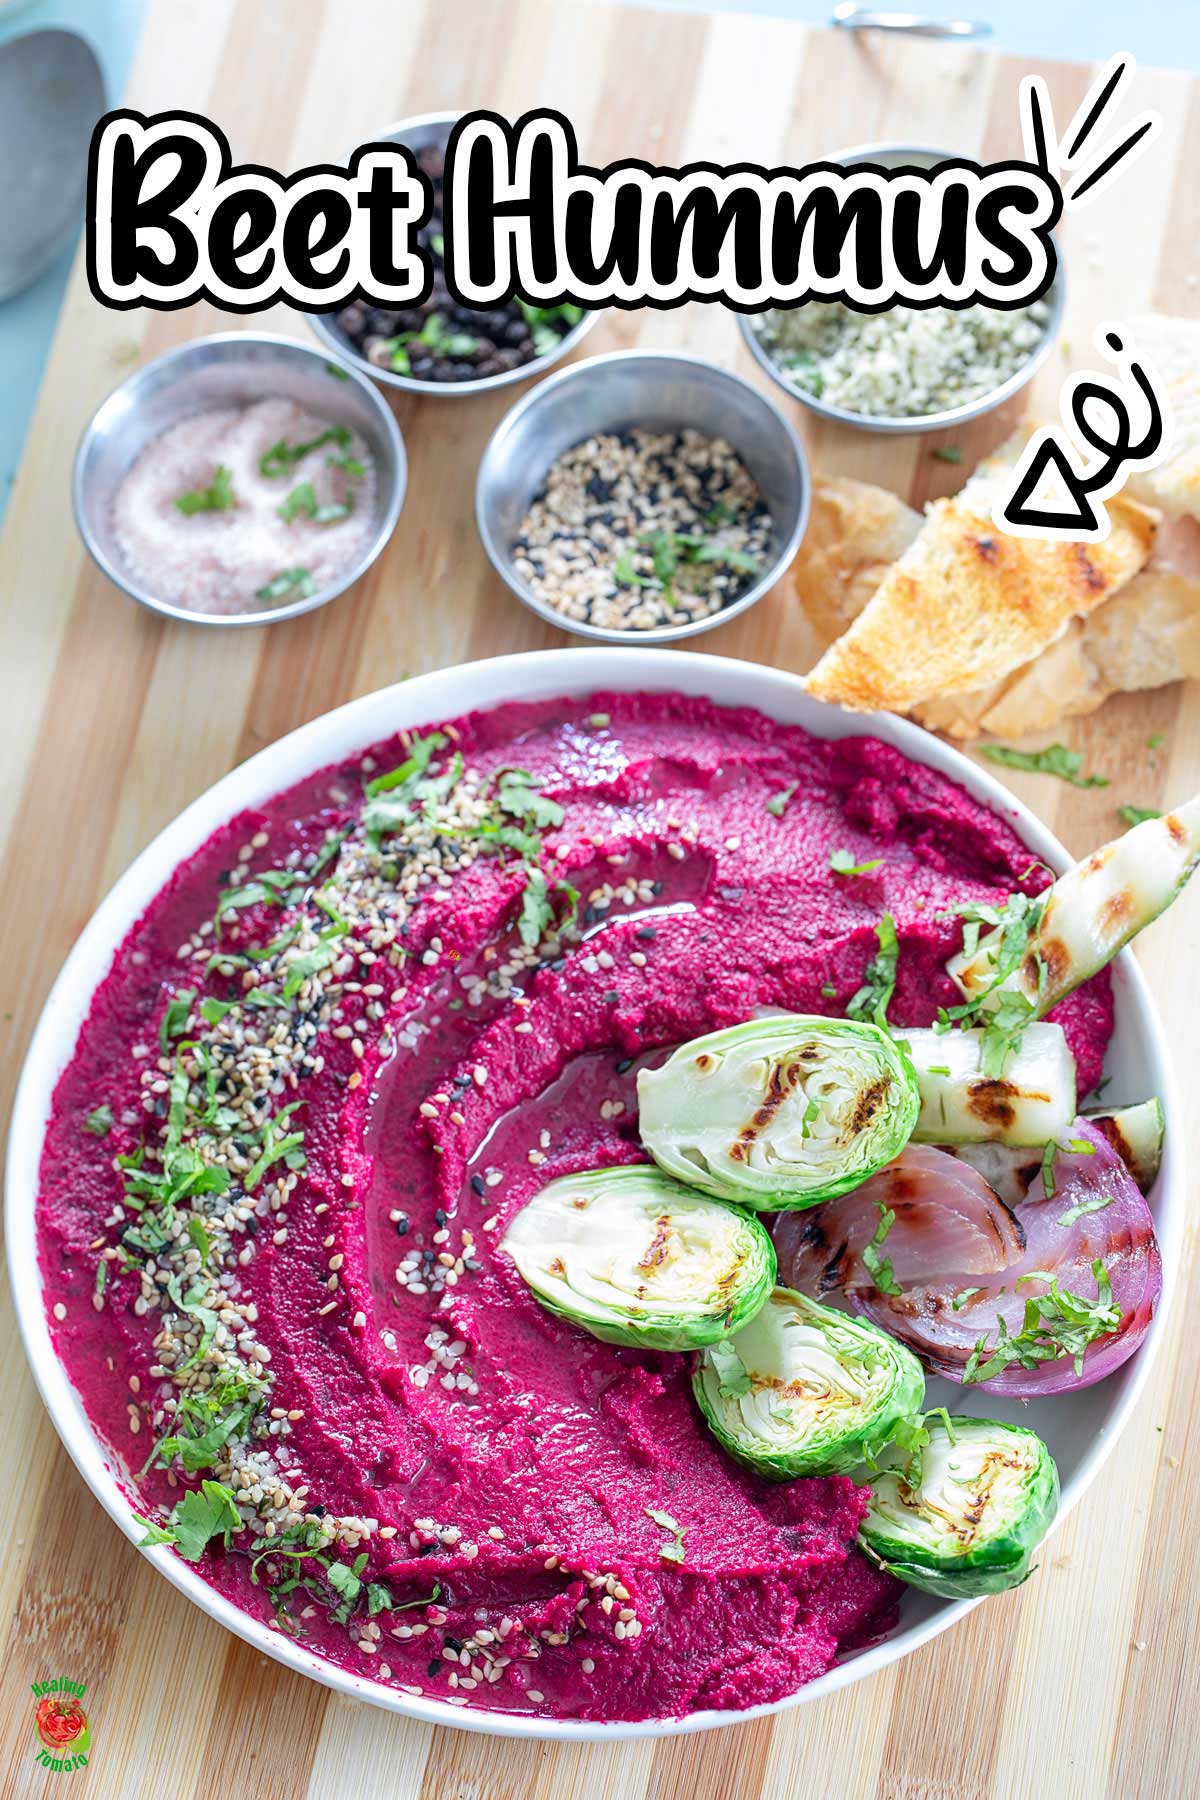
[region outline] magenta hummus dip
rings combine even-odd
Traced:
[[[756,715],[677,696],[599,696],[477,713],[415,740],[403,735],[237,819],[182,867],[121,946],[56,1093],[42,1169],[41,1259],[55,1344],[96,1425],[130,1471],[140,1512],[227,1597],[340,1665],[413,1694],[552,1718],[624,1720],[775,1702],[894,1624],[899,1587],[853,1547],[868,1495],[844,1477],[769,1484],[731,1462],[705,1428],[691,1395],[688,1357],[611,1347],[544,1312],[498,1244],[516,1211],[553,1176],[641,1158],[634,1111],[637,1067],[669,1046],[767,1007],[840,1015],[862,982],[883,912],[895,916],[901,948],[892,1020],[917,1026],[959,997],[943,966],[962,935],[948,908],[1046,884],[1010,827],[949,781],[872,738],[824,742]],[[1099,977],[1057,1009],[1085,1090],[1096,1080],[1112,1021],[1107,977]],[[882,865],[852,878],[830,871],[831,848]]]

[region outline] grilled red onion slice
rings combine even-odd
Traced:
[[[772,1230],[779,1263],[780,1282],[818,1298],[838,1289],[874,1288],[861,1256],[880,1224],[880,1204],[896,1215],[878,1254],[891,1261],[893,1280],[906,1290],[956,1274],[972,1279],[1002,1272],[1021,1257],[1025,1249],[1024,1233],[1015,1217],[975,1168],[942,1150],[910,1143],[899,1156],[849,1193],[807,1211],[777,1215]]]
[[[1096,1128],[1079,1118],[1071,1129],[1067,1144],[1087,1144],[1090,1151],[1061,1149],[1053,1163],[1054,1192],[1047,1198],[1040,1172],[1014,1215],[1027,1236],[1024,1254],[1008,1268],[964,1280],[950,1265],[958,1247],[948,1238],[946,1266],[941,1275],[912,1283],[896,1272],[904,1293],[890,1297],[873,1288],[854,1288],[850,1304],[913,1349],[933,1371],[961,1383],[980,1340],[986,1346],[977,1361],[985,1364],[998,1339],[1001,1318],[1011,1337],[1022,1332],[1027,1298],[1047,1294],[1048,1281],[1019,1282],[1021,1277],[1039,1270],[1055,1277],[1060,1291],[1098,1305],[1099,1287],[1092,1265],[1102,1261],[1120,1322],[1081,1349],[1082,1369],[1077,1371],[1073,1353],[1060,1354],[1027,1369],[1015,1360],[975,1386],[1023,1397],[1084,1388],[1112,1373],[1136,1351],[1147,1331],[1161,1292],[1161,1264],[1148,1205],[1121,1160]]]

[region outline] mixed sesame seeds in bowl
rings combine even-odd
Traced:
[[[996,409],[1026,386],[1049,353],[1060,326],[1065,300],[1061,262],[1053,285],[1044,297],[1023,308],[1008,310],[979,305],[962,309],[899,307],[877,314],[862,313],[838,303],[815,303],[740,317],[741,332],[751,354],[774,382],[809,411],[832,422],[879,433],[928,432],[950,429]],[[929,168],[952,157],[952,153],[914,146],[881,144],[841,151],[828,160],[839,164]]]
[[[522,601],[546,621],[586,638],[613,643],[667,643],[699,634],[742,613],[767,593],[790,565],[807,524],[811,488],[805,455],[795,432],[768,398],[740,377],[691,355],[630,350],[589,359],[543,382],[505,417],[485,449],[476,484],[476,516],[481,539],[495,570]]]

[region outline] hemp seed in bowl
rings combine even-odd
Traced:
[[[608,630],[653,629],[712,617],[744,593],[765,570],[773,523],[759,487],[729,443],[689,428],[670,433],[633,428],[594,434],[557,457],[519,528],[513,548],[513,571],[538,598],[568,619]]]
[[[839,304],[811,303],[794,310],[766,312],[751,327],[778,368],[797,389],[842,410],[871,417],[914,418],[958,408],[991,393],[1020,371],[1043,341],[1051,311],[1043,299],[1023,309],[1007,311],[980,305],[962,310],[898,308],[869,316]]]

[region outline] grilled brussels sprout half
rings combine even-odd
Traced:
[[[929,1414],[923,1422],[929,1439],[911,1460],[881,1470],[871,1478],[872,1498],[860,1529],[859,1542],[872,1559],[908,1584],[941,1597],[964,1598],[997,1592],[1020,1584],[1030,1572],[1031,1557],[1054,1519],[1059,1497],[1058,1473],[1045,1445],[1032,1431],[1005,1423],[969,1418],[940,1419]]]
[[[827,1308],[800,1293],[777,1286],[764,1308],[736,1336],[703,1351],[692,1379],[696,1398],[715,1437],[734,1458],[773,1481],[848,1472],[861,1466],[870,1445],[886,1442],[898,1422],[921,1408],[926,1381],[919,1361],[903,1346],[873,1325]]]
[[[784,1013],[709,1034],[681,1046],[658,1069],[641,1071],[638,1080],[641,1137],[646,1149],[668,1174],[719,1197],[766,1211],[801,1209],[832,1198],[854,1187],[899,1153],[915,1128],[920,1105],[916,1077],[908,1057],[887,1032],[874,1024]]]
[[[667,1178],[653,1166],[639,1165],[589,1171],[550,1182],[515,1217],[501,1243],[544,1308],[607,1342],[667,1351],[683,1351],[713,1343],[742,1327],[764,1303],[775,1281],[776,1261],[771,1239],[762,1224],[748,1213],[701,1196]]]

